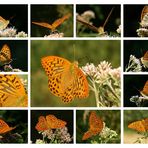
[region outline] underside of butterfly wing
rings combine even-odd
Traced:
[[[53,115],[47,115],[46,118],[48,125],[51,129],[62,128],[66,126],[64,125],[68,124],[64,121],[57,118]]]
[[[147,80],[144,86],[142,91],[140,91],[141,95],[145,97],[148,97],[148,80]]]
[[[148,12],[148,6],[144,6],[143,10],[142,8],[141,17],[141,22],[143,18]]]
[[[4,30],[8,25],[9,24],[9,20],[6,20],[0,16],[0,30]]]

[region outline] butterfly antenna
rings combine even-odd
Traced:
[[[114,8],[114,6],[109,13],[102,27],[104,28],[109,19],[109,18],[111,15]]]

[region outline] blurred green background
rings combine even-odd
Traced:
[[[145,118],[148,118],[148,111],[146,110],[124,110],[124,143],[132,143],[137,140],[135,139],[140,136],[137,132],[138,131],[132,130],[134,129],[129,129],[128,126],[129,124],[136,121],[141,120]]]
[[[62,57],[72,62],[75,60],[79,62],[79,66],[85,66],[87,62],[88,63],[93,63],[97,66],[101,61],[105,60],[111,63],[113,67],[113,68],[121,66],[120,65],[120,41],[116,40],[84,40],[62,40],[58,41],[54,40],[50,41],[32,40],[31,43],[31,105],[34,106],[40,106],[44,107],[49,106],[56,106],[54,107],[63,106],[96,106],[95,101],[94,94],[90,91],[89,97],[85,99],[74,99],[73,103],[66,104],[62,102],[60,98],[58,98],[51,94],[48,88],[48,78],[44,70],[41,65],[41,58],[45,56],[54,55]],[[75,59],[74,56],[74,44],[75,46]]]
[[[83,110],[77,110],[76,113],[76,142],[79,143],[90,143],[92,139],[93,140],[94,140],[98,141],[98,135],[92,137],[84,141],[82,141],[83,134],[87,131],[88,131],[89,127],[89,113],[87,109],[87,111]],[[118,135],[117,139],[112,143],[120,143],[120,111],[118,110],[97,110],[96,112],[98,117],[99,116],[103,121],[104,123],[105,121],[106,126],[112,130],[116,131],[116,132]],[[87,117],[86,115],[87,113]]]
[[[41,139],[44,137],[42,136],[44,135],[40,134],[39,133],[35,128],[35,127],[38,122],[38,118],[41,116],[45,116],[45,117],[50,114],[55,116],[57,118],[67,122],[66,127],[68,128],[68,132],[71,136],[72,138],[73,134],[73,110],[32,110],[31,113],[31,140],[34,144],[37,139]],[[73,141],[70,142],[73,143]]]
[[[64,36],[67,37],[72,37],[73,35],[73,6],[71,5],[31,5],[31,22],[33,21],[38,22],[45,22],[51,24],[56,20],[59,18],[60,18],[69,13],[71,13],[72,14],[70,18],[62,23],[57,29],[60,33],[64,33]],[[42,37],[50,34],[50,30],[47,28],[42,27],[37,25],[35,25],[31,23],[31,35],[33,37]]]
[[[0,135],[4,137],[3,142],[6,140],[10,141],[10,143],[28,143],[28,111],[26,110],[1,110],[0,113],[0,119],[4,120],[10,127],[15,127],[16,125],[16,128],[10,132],[9,132],[4,135]],[[17,135],[17,140],[15,139],[10,139],[15,135]],[[18,134],[22,136],[20,137],[19,135],[18,137]],[[14,141],[15,140],[17,141]]]
[[[117,35],[117,34],[116,30],[121,23],[120,16],[120,5],[77,5],[76,8],[76,12],[80,15],[86,11],[90,10],[94,12],[95,14],[95,18],[94,18],[89,21],[93,22],[93,25],[98,28],[103,25],[106,19],[112,8],[114,8],[114,10],[113,10],[111,15],[110,15],[109,19],[104,28],[108,33],[108,34],[115,35],[116,35],[119,36],[119,34]],[[77,31],[77,36],[86,36],[84,37],[91,36],[97,36],[96,31],[95,33],[90,30],[92,29],[90,29],[86,27],[86,28],[83,32],[79,32],[79,34]],[[80,23],[78,21],[77,23],[77,28]]]

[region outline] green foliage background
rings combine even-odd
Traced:
[[[53,55],[62,57],[72,62],[75,60],[79,62],[79,66],[83,66],[87,63],[93,63],[97,66],[101,61],[105,60],[111,63],[114,68],[120,66],[120,41],[116,40],[88,40],[90,41],[84,40],[49,40],[51,41],[45,40],[32,40],[31,43],[31,105],[34,106],[57,106],[55,107],[62,106],[96,106],[95,101],[94,94],[90,91],[89,97],[85,99],[74,99],[73,103],[65,104],[63,103],[60,98],[58,98],[51,94],[48,88],[48,78],[44,70],[41,65],[41,58],[45,56]],[[75,55],[74,53],[75,50]]]
[[[116,131],[116,132],[118,135],[117,139],[114,141],[111,142],[114,143],[120,143],[120,111],[118,110],[97,110],[96,112],[99,117],[103,120],[104,123],[105,121],[106,126],[112,130]],[[99,135],[94,136],[88,139],[89,140],[82,141],[83,134],[87,131],[88,131],[89,127],[89,117],[88,115],[86,119],[86,123],[85,125],[85,121],[83,117],[85,111],[81,110],[78,110],[76,113],[76,142],[79,143],[90,143],[92,139],[93,140],[99,141],[98,140]]]

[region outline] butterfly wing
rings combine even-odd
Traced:
[[[140,91],[141,95],[144,96],[148,96],[148,80],[147,80],[144,86],[142,91]]]
[[[9,20],[6,20],[0,16],[0,30],[4,30],[8,25],[9,24]]]
[[[52,30],[53,27],[51,27],[53,26],[45,22],[32,22],[33,24],[47,28],[51,30]]]
[[[13,106],[16,107],[26,107],[28,102],[28,98],[24,87],[21,81],[18,76],[14,75],[0,75],[0,102],[1,106],[6,107],[10,106],[13,107]]]
[[[49,129],[47,122],[44,116],[40,116],[38,119],[38,123],[36,124],[35,129],[38,131],[44,131]]]
[[[143,10],[142,8],[141,17],[141,21],[142,21],[144,16],[148,13],[148,6],[144,6]]]
[[[148,118],[146,118],[142,121],[146,131],[148,132]]]
[[[94,135],[98,134],[102,131],[103,127],[103,122],[101,118],[97,116],[96,112],[94,111],[92,111],[90,115],[89,120],[90,129],[89,129],[92,133]]]
[[[142,121],[137,121],[130,123],[128,126],[128,128],[130,128],[135,130],[139,132],[146,132],[146,130],[144,126]]]
[[[53,115],[47,115],[46,118],[48,125],[51,129],[61,128],[65,127],[65,126],[67,123],[65,121],[58,119]]]
[[[4,44],[0,52],[0,65],[3,65],[8,64],[12,61],[11,56],[11,52],[9,47],[6,43],[5,46]]]
[[[86,131],[88,132],[85,132],[82,138],[82,140],[87,140],[87,139],[92,137],[93,136],[91,131]]]
[[[62,75],[64,72],[67,66],[68,67],[72,64],[69,61],[63,58],[55,56],[46,56],[48,57],[43,57],[41,60],[42,65],[45,70],[47,75],[48,75],[48,85],[51,92],[55,95],[61,97],[63,96],[63,92],[61,87],[62,87],[61,83]]]
[[[148,68],[148,51],[146,51],[146,52],[142,58],[141,57],[141,61],[144,67],[147,68]]]
[[[56,28],[60,25],[72,15],[70,13],[66,15],[61,18],[60,18],[53,22],[52,27],[55,28]]]
[[[0,119],[0,134],[3,134],[8,132],[14,129],[16,128],[14,127],[9,127],[8,125],[4,120]]]
[[[91,25],[91,24],[87,22],[82,19],[80,18],[82,17],[77,17],[76,20],[77,21],[91,29],[93,31],[98,33],[98,28],[93,25]]]

